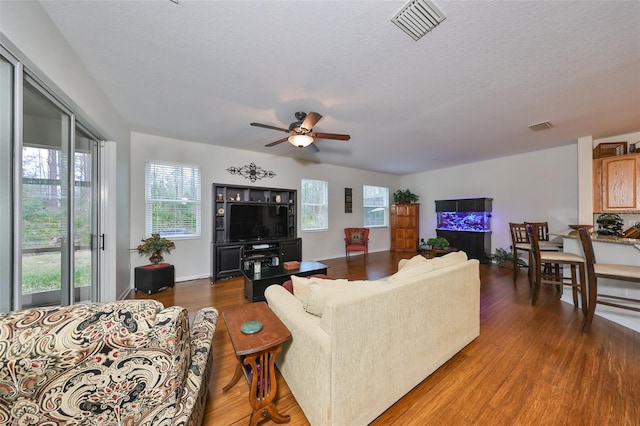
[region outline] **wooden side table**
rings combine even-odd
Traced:
[[[264,302],[258,302],[227,310],[222,313],[238,362],[233,376],[229,383],[222,389],[224,393],[235,385],[243,374],[250,387],[249,400],[252,410],[249,424],[253,426],[265,419],[269,418],[278,423],[286,423],[290,421],[290,416],[280,414],[274,402],[277,392],[277,385],[275,373],[275,357],[281,350],[281,345],[291,337],[291,333]],[[246,334],[241,331],[241,326],[250,321],[258,321],[262,323],[262,330],[252,334]]]
[[[174,287],[175,281],[175,266],[167,263],[161,263],[157,265],[148,265],[137,267],[135,269],[135,291],[143,291],[149,294],[156,293],[161,287]]]

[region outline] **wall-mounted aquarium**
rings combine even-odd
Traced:
[[[489,232],[491,229],[490,224],[491,212],[437,212],[437,229],[440,230],[462,231]]]

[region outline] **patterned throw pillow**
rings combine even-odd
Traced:
[[[363,232],[354,232],[350,234],[350,243],[353,244],[363,244],[364,236],[363,237]]]

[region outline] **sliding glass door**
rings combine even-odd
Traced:
[[[99,142],[76,124],[75,135],[74,175],[73,180],[74,189],[73,216],[74,241],[73,245],[74,271],[74,302],[98,301],[98,285],[91,285],[99,282],[98,273],[98,252],[99,248],[98,233],[98,206],[99,194],[97,174],[98,170],[98,162]]]
[[[12,146],[14,115],[14,101],[15,63],[11,63],[0,54],[0,311],[7,311],[11,309],[13,273],[13,243],[14,239],[13,212],[13,163]]]
[[[2,183],[0,187],[1,253],[0,310],[5,311],[45,305],[65,305],[98,300],[98,227],[99,223],[98,140],[92,133],[76,121],[76,116],[38,81],[7,56],[0,56],[0,88],[2,88],[0,134],[2,138]]]

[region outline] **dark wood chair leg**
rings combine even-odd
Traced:
[[[588,295],[588,287],[586,281],[586,274],[584,266],[579,266],[580,290],[581,296],[580,294],[582,312],[586,319],[588,312],[588,305],[587,301]]]
[[[590,329],[590,327],[593,320],[597,298],[597,277],[588,283],[588,292],[587,313],[584,320],[582,332],[587,333]]]
[[[517,254],[517,250],[514,245],[512,251],[513,255],[513,283],[515,284],[517,280],[517,276],[518,274],[519,268],[517,260],[518,259]]]

